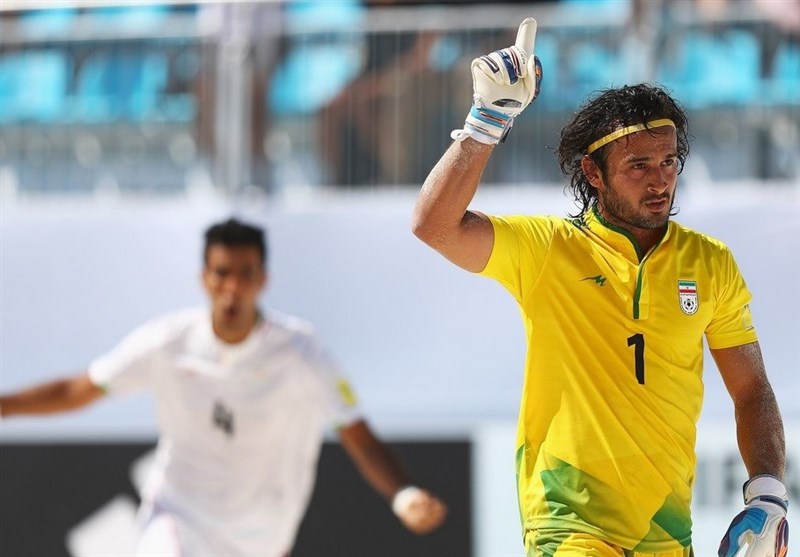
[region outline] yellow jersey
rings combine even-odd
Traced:
[[[644,255],[631,234],[607,222],[593,209],[579,219],[522,216],[490,217],[495,237],[490,260],[481,274],[498,280],[518,301],[528,342],[518,427],[516,463],[518,496],[523,529],[535,536],[563,530],[588,533],[625,548],[643,552],[671,551],[691,544],[690,501],[694,477],[696,424],[702,407],[703,336],[713,350],[757,341],[748,306],[751,296],[728,248],[719,241],[670,221],[663,240]]]

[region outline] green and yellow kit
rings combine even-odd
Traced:
[[[751,296],[726,245],[671,221],[662,241],[647,253],[640,253],[634,238],[626,231],[609,224],[593,209],[579,219],[521,216],[491,217],[495,238],[490,260],[481,274],[496,279],[514,296],[520,307],[528,346],[517,436],[518,496],[524,531],[535,537],[561,531],[591,534],[625,548],[652,553],[676,550],[691,544],[690,502],[695,466],[695,436],[703,398],[703,336],[712,350],[756,342],[748,306]]]

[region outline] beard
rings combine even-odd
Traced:
[[[606,219],[613,223],[617,223],[640,229],[652,230],[664,227],[672,214],[675,198],[675,192],[671,196],[665,193],[661,195],[652,195],[633,202],[620,196],[617,191],[612,185],[608,184],[604,193],[598,195]],[[663,200],[669,200],[667,211],[660,213],[654,213],[648,210],[645,204],[652,201]]]

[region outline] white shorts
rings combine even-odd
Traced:
[[[156,505],[148,504],[143,504],[139,514],[140,531],[136,549],[135,557],[206,557],[235,556],[242,553],[219,540],[214,540],[205,535],[201,528],[192,527],[178,515]],[[280,552],[280,557],[289,557],[289,552]]]
[[[135,554],[136,557],[187,557],[188,553],[183,548],[178,520],[171,514],[165,511],[149,507],[140,510],[141,528]]]

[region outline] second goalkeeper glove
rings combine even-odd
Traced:
[[[788,495],[784,484],[772,475],[758,475],[746,482],[743,486],[745,509],[733,519],[721,542],[718,553],[718,557],[785,557],[788,552],[788,524],[786,518],[788,506]]]

